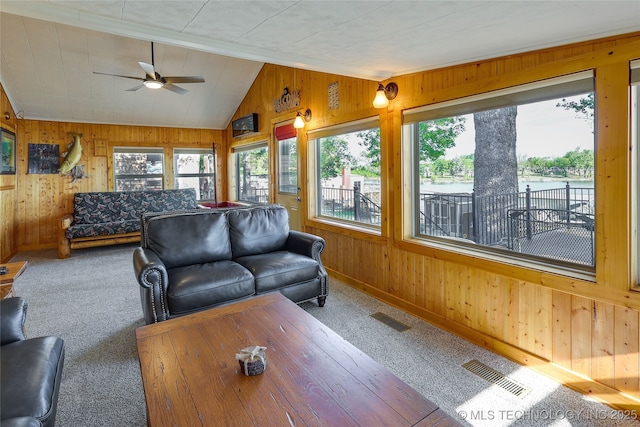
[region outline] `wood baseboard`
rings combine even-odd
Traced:
[[[619,410],[640,412],[640,400],[596,381],[559,366],[548,360],[535,355],[510,344],[458,323],[401,299],[395,296],[333,270],[325,267],[330,275],[350,286],[363,292],[383,302],[400,309],[479,346],[489,350],[506,358],[529,368],[597,401]]]

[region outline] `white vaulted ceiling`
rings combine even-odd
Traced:
[[[376,81],[403,74],[640,30],[640,1],[206,1],[141,1],[135,0],[95,1],[10,1],[0,0],[0,79],[15,110],[26,118],[60,121],[222,129],[226,127],[265,62],[368,79]],[[151,41],[155,44],[155,69],[165,76],[202,75],[206,83],[178,84],[189,92],[183,96],[166,90],[141,89],[132,93],[126,90],[140,83],[134,80],[93,74],[99,72],[145,77],[137,61],[151,63]]]

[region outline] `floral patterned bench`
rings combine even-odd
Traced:
[[[140,242],[140,217],[143,212],[163,212],[198,208],[196,194],[193,189],[180,189],[174,190],[139,191],[119,192],[97,192],[75,193],[74,198],[74,213],[62,216],[58,249],[58,258],[68,258],[71,254],[71,249],[83,248],[136,242]]]

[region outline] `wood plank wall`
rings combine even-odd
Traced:
[[[16,226],[17,188],[16,184],[17,180],[17,175],[0,175],[0,262],[5,262],[16,254],[18,250],[14,237],[13,231]],[[0,126],[15,133],[17,125],[17,121],[16,116],[3,87],[0,83]],[[6,113],[9,113],[9,119],[5,117]]]
[[[629,61],[640,57],[640,33],[621,36],[392,78],[399,86],[399,95],[386,111],[370,108],[377,82],[265,65],[236,114],[236,118],[254,112],[259,112],[261,133],[250,140],[269,139],[273,123],[292,118],[296,112],[275,113],[272,105],[285,88],[301,91],[300,109],[311,108],[314,118],[305,128],[310,130],[378,115],[381,123],[383,159],[383,223],[380,235],[334,226],[308,216],[313,193],[306,168],[301,171],[305,230],[323,237],[328,244],[323,259],[332,275],[360,289],[496,352],[545,373],[578,390],[619,408],[640,410],[640,295],[633,290],[631,223],[629,112]],[[508,264],[417,242],[410,238],[406,198],[409,190],[408,155],[400,137],[402,110],[590,69],[595,69],[598,101],[596,163],[597,225],[597,269],[595,282]],[[328,109],[328,85],[338,82],[340,104],[337,109]],[[306,135],[299,136],[302,165],[307,167],[308,149]]]
[[[275,123],[293,119],[296,111],[274,112],[274,100],[280,97],[285,87],[300,92],[300,109],[311,108],[314,117],[305,129],[315,129],[368,117],[380,117],[383,155],[382,174],[383,224],[379,235],[335,226],[308,217],[312,193],[307,169],[308,147],[305,133],[299,136],[304,229],[321,236],[328,242],[323,258],[332,275],[360,289],[505,356],[530,366],[613,406],[640,410],[640,296],[632,288],[630,163],[628,79],[628,60],[640,58],[640,34],[631,34],[392,78],[399,85],[400,93],[387,110],[375,110],[371,105],[377,82],[266,64],[233,118],[258,112],[260,133],[233,139],[230,132],[81,124],[18,120],[19,168],[15,190],[2,191],[3,237],[7,227],[15,228],[15,240],[7,252],[55,246],[58,216],[70,211],[71,195],[77,191],[110,190],[108,157],[94,156],[93,141],[106,140],[109,145],[163,146],[168,157],[173,147],[206,145],[213,141],[221,144],[218,162],[221,178],[227,173],[232,147],[266,139],[274,153],[271,131]],[[403,201],[409,189],[406,165],[407,150],[402,145],[400,128],[404,109],[493,90],[587,69],[595,69],[598,105],[596,172],[597,213],[597,272],[595,282],[525,268],[411,241],[407,226],[408,213]],[[82,132],[85,152],[82,160],[91,178],[71,184],[68,177],[25,174],[27,143],[70,144],[69,131]],[[337,82],[339,89],[339,107],[329,110],[328,86]],[[231,179],[220,180],[220,199],[230,199]],[[15,227],[5,217],[6,199],[15,213]],[[275,171],[275,157],[270,164]]]
[[[112,157],[113,147],[160,147],[164,148],[165,164],[165,188],[173,188],[173,147],[210,148],[215,142],[222,152],[226,151],[226,133],[221,130],[166,128],[114,125],[72,123],[34,120],[18,120],[17,127],[18,149],[16,209],[17,220],[13,226],[13,233],[6,233],[10,238],[15,240],[15,249],[28,250],[56,247],[61,216],[73,211],[73,195],[77,192],[113,190],[113,178]],[[56,144],[60,146],[61,157],[73,140],[69,132],[82,133],[81,143],[84,150],[80,161],[89,177],[72,182],[71,176],[55,174],[27,174],[27,152],[29,143],[48,144]],[[218,188],[224,188],[222,183],[226,174],[226,161],[218,156]],[[96,143],[107,146],[105,152],[97,156],[95,149]],[[15,252],[9,249],[7,253]],[[5,223],[3,214],[3,228]]]

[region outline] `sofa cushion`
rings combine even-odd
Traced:
[[[0,422],[0,427],[42,427],[42,423],[38,419],[31,417],[20,417],[16,418],[4,419]]]
[[[78,238],[99,236],[103,236],[136,232],[140,231],[140,219],[135,220],[121,221],[114,222],[89,224],[75,224],[69,227],[66,231],[67,238]]]
[[[190,265],[231,259],[231,249],[229,237],[229,229],[225,211],[202,210],[201,212],[187,212],[154,216],[144,221],[144,241],[147,247],[157,253],[160,258],[168,269]]]
[[[64,355],[64,341],[57,337],[38,337],[3,345],[0,350],[0,377],[2,381],[0,400],[2,418],[9,418],[29,416],[37,418],[45,425],[54,425],[58,390],[63,367]]]
[[[169,270],[168,275],[170,285],[167,292],[167,299],[171,313],[178,314],[239,299],[253,295],[255,292],[254,279],[250,272],[239,264],[226,260],[210,263],[196,264]]]
[[[231,242],[233,258],[242,257],[257,254],[267,253],[284,249],[289,233],[289,219],[287,209],[278,205],[271,205],[245,209],[236,209],[228,211]]]
[[[258,294],[285,287],[292,284],[299,283],[315,279],[319,274],[319,267],[317,262],[311,258],[301,255],[284,251],[278,251],[269,253],[249,256],[238,258],[234,260],[243,266],[253,274],[255,278],[256,293]]]
[[[98,192],[78,193],[74,194],[74,224],[89,224],[112,223],[122,221],[134,220],[139,221],[142,212],[158,212],[197,208],[197,197],[194,189],[176,189],[174,190],[140,191],[114,192]]]

